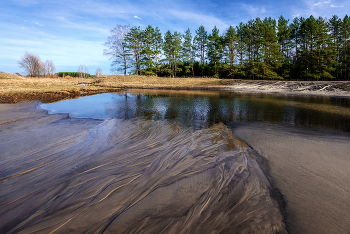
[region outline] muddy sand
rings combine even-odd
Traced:
[[[34,108],[39,102],[29,102],[14,104],[0,104],[0,233],[246,233],[287,233],[279,203],[273,198],[274,190],[257,162],[257,158],[246,144],[234,136],[229,128],[222,124],[215,125],[208,129],[195,131],[166,121],[148,121],[140,119],[103,121],[88,119],[74,119],[65,114],[48,115],[45,111]]]

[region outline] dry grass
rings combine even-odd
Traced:
[[[106,76],[95,80],[94,85],[99,85],[105,87],[118,87],[141,88],[151,88],[182,89],[191,89],[189,88],[208,89],[213,88],[224,85],[223,81],[225,80],[213,78],[171,78],[167,77],[145,76],[135,76],[132,75],[128,76]]]
[[[68,77],[62,78],[23,77],[7,73],[0,73],[0,102],[16,102],[24,100],[30,100],[37,99],[45,101],[50,101],[106,91],[117,91],[121,88],[156,89],[171,89],[176,90],[181,89],[214,90],[218,89],[224,85],[234,82],[233,80],[223,80],[212,78],[168,78],[160,77],[138,76],[106,76],[96,79],[89,78],[85,79]]]

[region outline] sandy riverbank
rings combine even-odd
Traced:
[[[269,173],[272,178],[274,184],[281,192],[284,196],[288,215],[287,219],[292,233],[312,233],[316,234],[343,233],[350,233],[350,172],[350,134],[341,132],[290,127],[259,123],[252,124],[240,124],[232,126],[234,134],[256,150],[259,154],[266,158],[269,169]]]
[[[273,189],[245,143],[232,135],[232,131],[222,124],[217,124],[208,129],[195,131],[191,128],[183,128],[176,124],[165,121],[148,121],[140,119],[103,121],[88,119],[73,119],[64,114],[48,115],[45,111],[35,109],[36,102],[13,104],[0,104],[0,232],[6,233],[162,233],[286,233],[283,218],[280,212],[278,202],[271,196]]]

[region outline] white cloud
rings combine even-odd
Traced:
[[[320,2],[316,2],[318,3],[314,3],[314,6],[320,6],[324,5]]]
[[[332,4],[330,7],[335,8],[340,6],[336,6]]]
[[[36,22],[34,23],[42,27],[45,25],[43,25],[38,22]]]
[[[138,19],[142,20],[140,17],[136,16],[132,17]]]
[[[329,0],[324,3],[326,4],[330,3],[330,0]]]
[[[293,17],[293,19],[300,16],[300,14],[295,14],[297,15],[292,15]]]

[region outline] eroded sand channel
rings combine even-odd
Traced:
[[[101,121],[86,119],[72,119],[64,115],[47,115],[44,111],[33,110],[34,102],[2,107],[0,131],[0,232],[17,233],[181,233],[285,233],[285,226],[277,203],[271,196],[271,186],[252,155],[248,146],[233,135],[231,130],[222,124],[217,124],[208,129],[194,131],[190,128],[182,128],[175,124],[164,121],[149,121],[138,119]]]

